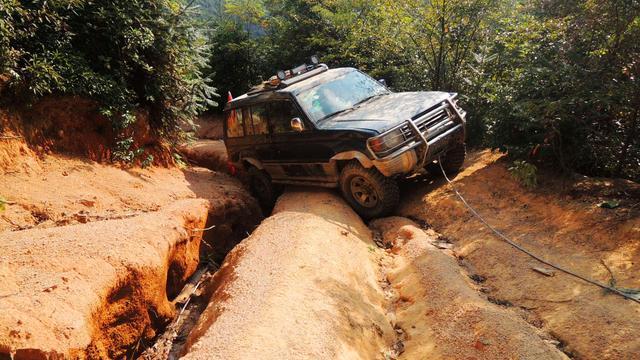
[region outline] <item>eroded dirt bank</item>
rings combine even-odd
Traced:
[[[416,218],[428,224],[451,240],[453,253],[492,301],[517,311],[531,324],[556,337],[565,352],[579,359],[633,359],[640,353],[640,306],[557,271],[550,277],[533,271],[534,267],[545,267],[496,238],[464,208],[444,181],[430,178],[419,178],[405,184],[400,214]],[[485,151],[471,154],[467,167],[455,180],[454,184],[473,206],[497,228],[524,246],[547,259],[606,284],[615,279],[616,287],[640,289],[640,218],[637,205],[640,201],[640,186],[630,182],[605,179],[584,179],[576,181],[540,179],[544,182],[538,190],[527,190],[514,180],[500,154]],[[605,200],[617,200],[621,205],[615,209],[605,209],[597,205]]]
[[[428,236],[407,219],[390,219],[377,222],[374,227],[383,230],[386,250],[377,246],[371,231],[338,196],[329,191],[288,191],[280,198],[272,216],[263,222],[252,235],[231,252],[210,287],[211,301],[183,349],[184,359],[271,359],[294,358],[391,359],[395,358],[488,359],[517,358],[521,359],[564,358],[563,354],[545,340],[543,335],[513,312],[490,303],[466,282],[454,259],[429,244]]]
[[[52,154],[35,154],[18,138],[11,138],[8,145],[0,147],[0,195],[8,200],[6,209],[0,215],[0,358],[31,359],[64,357],[93,358],[121,358],[143,349],[175,314],[175,306],[170,302],[201,261],[220,261],[232,246],[252,231],[262,217],[258,206],[235,179],[221,173],[201,168],[119,168],[79,158]],[[206,231],[197,230],[214,226]]]
[[[202,232],[195,230],[204,227],[207,217],[207,205],[205,200],[183,200],[160,212],[146,214],[138,218],[97,222],[89,224],[4,233],[0,247],[0,354],[14,354],[16,359],[57,357],[118,358],[124,355],[128,347],[142,337],[148,339],[154,336],[154,332],[175,314],[168,300],[168,294],[177,292],[170,284],[180,284],[194,271],[199,262],[199,250]],[[168,282],[169,270],[174,278]]]

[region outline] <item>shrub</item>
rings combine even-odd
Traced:
[[[508,169],[515,178],[526,187],[531,189],[537,186],[537,167],[523,160],[516,160],[510,168]]]
[[[181,135],[179,124],[183,121],[189,122],[197,113],[212,105],[215,92],[206,73],[209,48],[200,26],[193,15],[195,8],[181,0],[120,0],[106,1],[72,0],[0,0],[0,73],[8,79],[6,86],[0,88],[2,98],[5,102],[12,101],[31,102],[50,94],[68,94],[85,96],[101,103],[101,113],[111,119],[114,128],[121,134],[135,121],[134,110],[140,107],[148,108],[152,127],[160,137],[176,141]],[[117,141],[119,148],[114,152],[126,160],[137,151],[129,148],[130,140],[122,134]]]

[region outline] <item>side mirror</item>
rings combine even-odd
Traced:
[[[379,79],[378,82],[384,86],[387,87],[387,84],[385,79]]]
[[[297,117],[295,118],[293,118],[290,123],[291,129],[296,132],[300,132],[304,131],[304,125],[301,119]]]

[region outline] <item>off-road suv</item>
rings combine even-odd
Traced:
[[[462,165],[465,157],[465,113],[456,103],[457,94],[442,92],[392,92],[384,84],[353,68],[330,68],[314,59],[311,65],[303,65],[289,71],[280,71],[268,81],[254,88],[248,93],[232,100],[226,105],[225,142],[232,166],[244,169],[249,174],[251,189],[264,206],[269,206],[274,200],[278,184],[309,185],[340,189],[345,199],[364,219],[387,215],[399,202],[398,178],[412,175],[423,168],[440,171],[438,160],[448,174],[455,174]]]

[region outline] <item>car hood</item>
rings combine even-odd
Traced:
[[[359,105],[355,108],[321,121],[317,124],[319,128],[323,129],[342,130],[366,130],[381,133],[406,120],[411,118],[450,97],[451,93],[431,91],[433,92],[414,92],[390,93]]]

